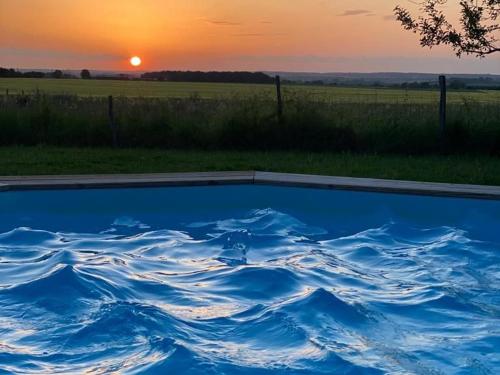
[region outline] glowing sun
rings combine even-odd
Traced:
[[[137,67],[141,65],[142,63],[142,61],[140,57],[136,56],[135,56],[130,59],[130,64],[135,67]]]

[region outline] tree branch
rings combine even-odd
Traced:
[[[453,27],[440,7],[446,4],[448,0],[426,0],[420,2],[420,9],[423,14],[416,19],[412,17],[411,13],[398,5],[394,10],[397,18],[405,29],[420,35],[420,44],[425,47],[431,47],[443,44],[451,46],[459,57],[463,54],[471,54],[481,57],[495,53],[500,51],[497,45],[498,40],[496,34],[500,29],[500,25],[494,21],[498,19],[500,12],[500,0],[460,0],[459,3],[461,8],[460,31]]]

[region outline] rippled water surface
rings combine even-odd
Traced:
[[[500,374],[500,202],[258,186],[223,187],[19,192],[0,192],[0,373],[258,374]]]

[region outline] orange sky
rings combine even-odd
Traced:
[[[133,55],[141,56],[144,63],[140,70],[164,69],[239,70],[338,71],[399,71],[500,73],[500,57],[479,60],[472,58],[457,60],[449,49],[441,48],[430,51],[419,47],[416,36],[402,30],[398,24],[390,19],[391,11],[397,3],[412,5],[405,0],[154,0],[0,0],[0,66],[23,68],[55,68],[72,69],[129,70],[128,58]],[[456,6],[450,5],[450,11],[456,10]]]

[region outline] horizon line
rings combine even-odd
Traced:
[[[149,72],[172,71],[187,72],[248,72],[252,73],[295,74],[315,74],[319,75],[338,74],[408,74],[431,75],[465,75],[488,76],[500,76],[500,73],[466,73],[462,72],[458,73],[435,72],[402,71],[365,71],[323,71],[325,72],[304,70],[305,71],[269,70],[246,70],[238,69],[232,70],[228,69],[222,70],[216,70],[212,69],[208,70],[198,69],[161,69],[139,70],[114,70],[85,68],[34,68],[12,67],[4,67],[0,65],[0,68],[11,69],[23,71],[48,72],[58,70],[65,72],[76,72],[86,69],[92,72],[123,74],[129,74],[133,75],[142,74]]]

